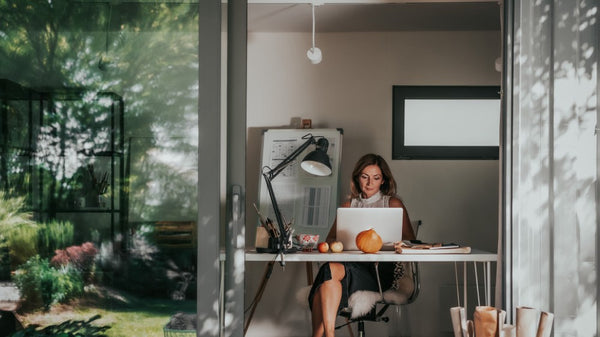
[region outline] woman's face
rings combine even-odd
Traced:
[[[381,186],[383,182],[383,176],[380,168],[376,165],[369,165],[364,168],[361,172],[359,179],[360,189],[362,193],[362,198],[368,198],[379,192]]]

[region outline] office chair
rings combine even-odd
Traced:
[[[387,323],[390,317],[384,316],[388,308],[393,305],[407,305],[414,302],[419,294],[420,288],[418,265],[416,262],[409,262],[409,266],[411,270],[414,287],[412,291],[405,301],[401,303],[395,302],[386,302],[383,298],[379,301],[376,304],[369,312],[359,317],[352,318],[352,313],[351,308],[346,308],[340,311],[339,316],[346,318],[346,323],[336,326],[336,330],[356,322],[357,324],[358,337],[365,337],[365,330],[364,323],[365,321],[378,322],[383,322]],[[419,228],[422,224],[422,220],[416,220],[411,223],[416,238],[418,234]],[[353,336],[352,330],[350,330],[351,335]]]

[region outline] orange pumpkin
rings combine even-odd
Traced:
[[[383,243],[381,238],[374,229],[371,228],[361,232],[357,235],[355,240],[357,246],[362,252],[367,253],[375,253],[382,249]]]

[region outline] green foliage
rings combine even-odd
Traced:
[[[26,204],[24,197],[13,197],[4,191],[0,191],[0,262],[5,263],[9,260],[12,270],[18,265],[23,263],[37,252],[36,245],[37,230],[31,213],[24,211]],[[7,268],[4,264],[2,268]],[[9,256],[6,256],[7,251]]]
[[[37,249],[38,227],[34,224],[17,224],[5,233],[8,243],[9,252],[10,254],[11,266],[14,270],[18,266],[26,262],[30,258],[38,254]]]
[[[125,115],[126,135],[141,135],[128,156],[131,165],[129,206],[136,219],[147,220],[167,217],[183,213],[194,215],[197,207],[196,199],[188,196],[197,194],[197,186],[193,172],[180,172],[171,164],[152,159],[149,150],[167,151],[185,158],[185,164],[193,167],[197,160],[197,145],[185,135],[195,128],[198,99],[194,92],[198,81],[196,66],[198,59],[198,6],[188,2],[89,2],[0,0],[0,78],[7,78],[29,88],[82,88],[92,91],[115,91],[127,97]],[[35,172],[44,172],[41,189],[48,198],[43,205],[54,207],[69,205],[69,201],[74,201],[84,184],[70,179],[70,175],[76,167],[73,162],[81,163],[80,155],[71,157],[65,149],[81,149],[108,150],[107,108],[90,102],[63,101],[51,106],[53,112],[44,114],[44,128],[40,131],[40,139],[53,139],[37,152]],[[156,183],[161,192],[159,196],[148,189]],[[162,203],[147,203],[150,193]],[[65,162],[54,157],[59,153],[67,155]],[[26,117],[26,108],[21,108],[20,114]],[[123,12],[118,18],[113,13]],[[154,111],[166,111],[158,115]]]
[[[60,324],[48,326],[42,329],[38,329],[38,326],[34,325],[29,326],[23,330],[13,333],[8,337],[42,337],[46,336],[63,337],[106,337],[107,335],[103,333],[111,327],[109,326],[98,326],[92,325],[92,322],[99,319],[101,315],[96,315],[85,321],[81,320],[77,321],[72,320],[66,321]]]
[[[0,235],[0,280],[6,280],[10,278],[10,270],[11,272],[10,263],[10,256],[8,244],[8,240],[4,236]]]
[[[146,260],[134,257],[131,257],[123,261],[123,264],[112,274],[112,278],[106,277],[103,281],[121,289],[129,291],[139,296],[167,296],[169,291],[170,282],[169,275],[165,272],[168,268],[165,260],[161,258]],[[145,277],[140,277],[141,274]]]
[[[46,223],[38,224],[32,220],[32,213],[24,211],[26,204],[24,197],[11,197],[6,191],[0,191],[0,277],[6,278],[7,275],[18,266],[23,264],[32,257],[38,254],[44,257],[49,257],[53,255],[55,250],[64,248],[73,244],[74,228],[73,223],[53,220]]]
[[[36,255],[25,263],[21,268],[16,271],[13,280],[29,306],[33,307],[42,305],[45,309],[49,309],[52,304],[59,303],[63,303],[82,294],[84,285],[82,277],[79,271],[70,266],[66,266],[58,268],[52,267],[47,259],[43,259]]]
[[[65,248],[73,244],[74,232],[74,226],[71,222],[65,221],[52,220],[50,221],[39,225],[38,238],[38,244],[39,254],[43,257],[49,257],[53,256],[56,250]]]
[[[12,197],[7,192],[0,190],[0,231],[4,232],[18,225],[28,224],[33,226],[32,213],[24,211],[26,206],[25,197]]]

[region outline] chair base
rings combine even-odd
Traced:
[[[342,311],[339,316],[346,317],[348,321],[345,323],[336,327],[335,329],[338,329],[356,322],[357,324],[358,337],[365,337],[365,330],[364,323],[365,321],[376,322],[383,322],[387,323],[390,319],[386,316],[383,316],[390,305],[391,304],[384,304],[382,308],[379,310],[375,307],[367,314],[357,318],[350,318],[351,312]]]

